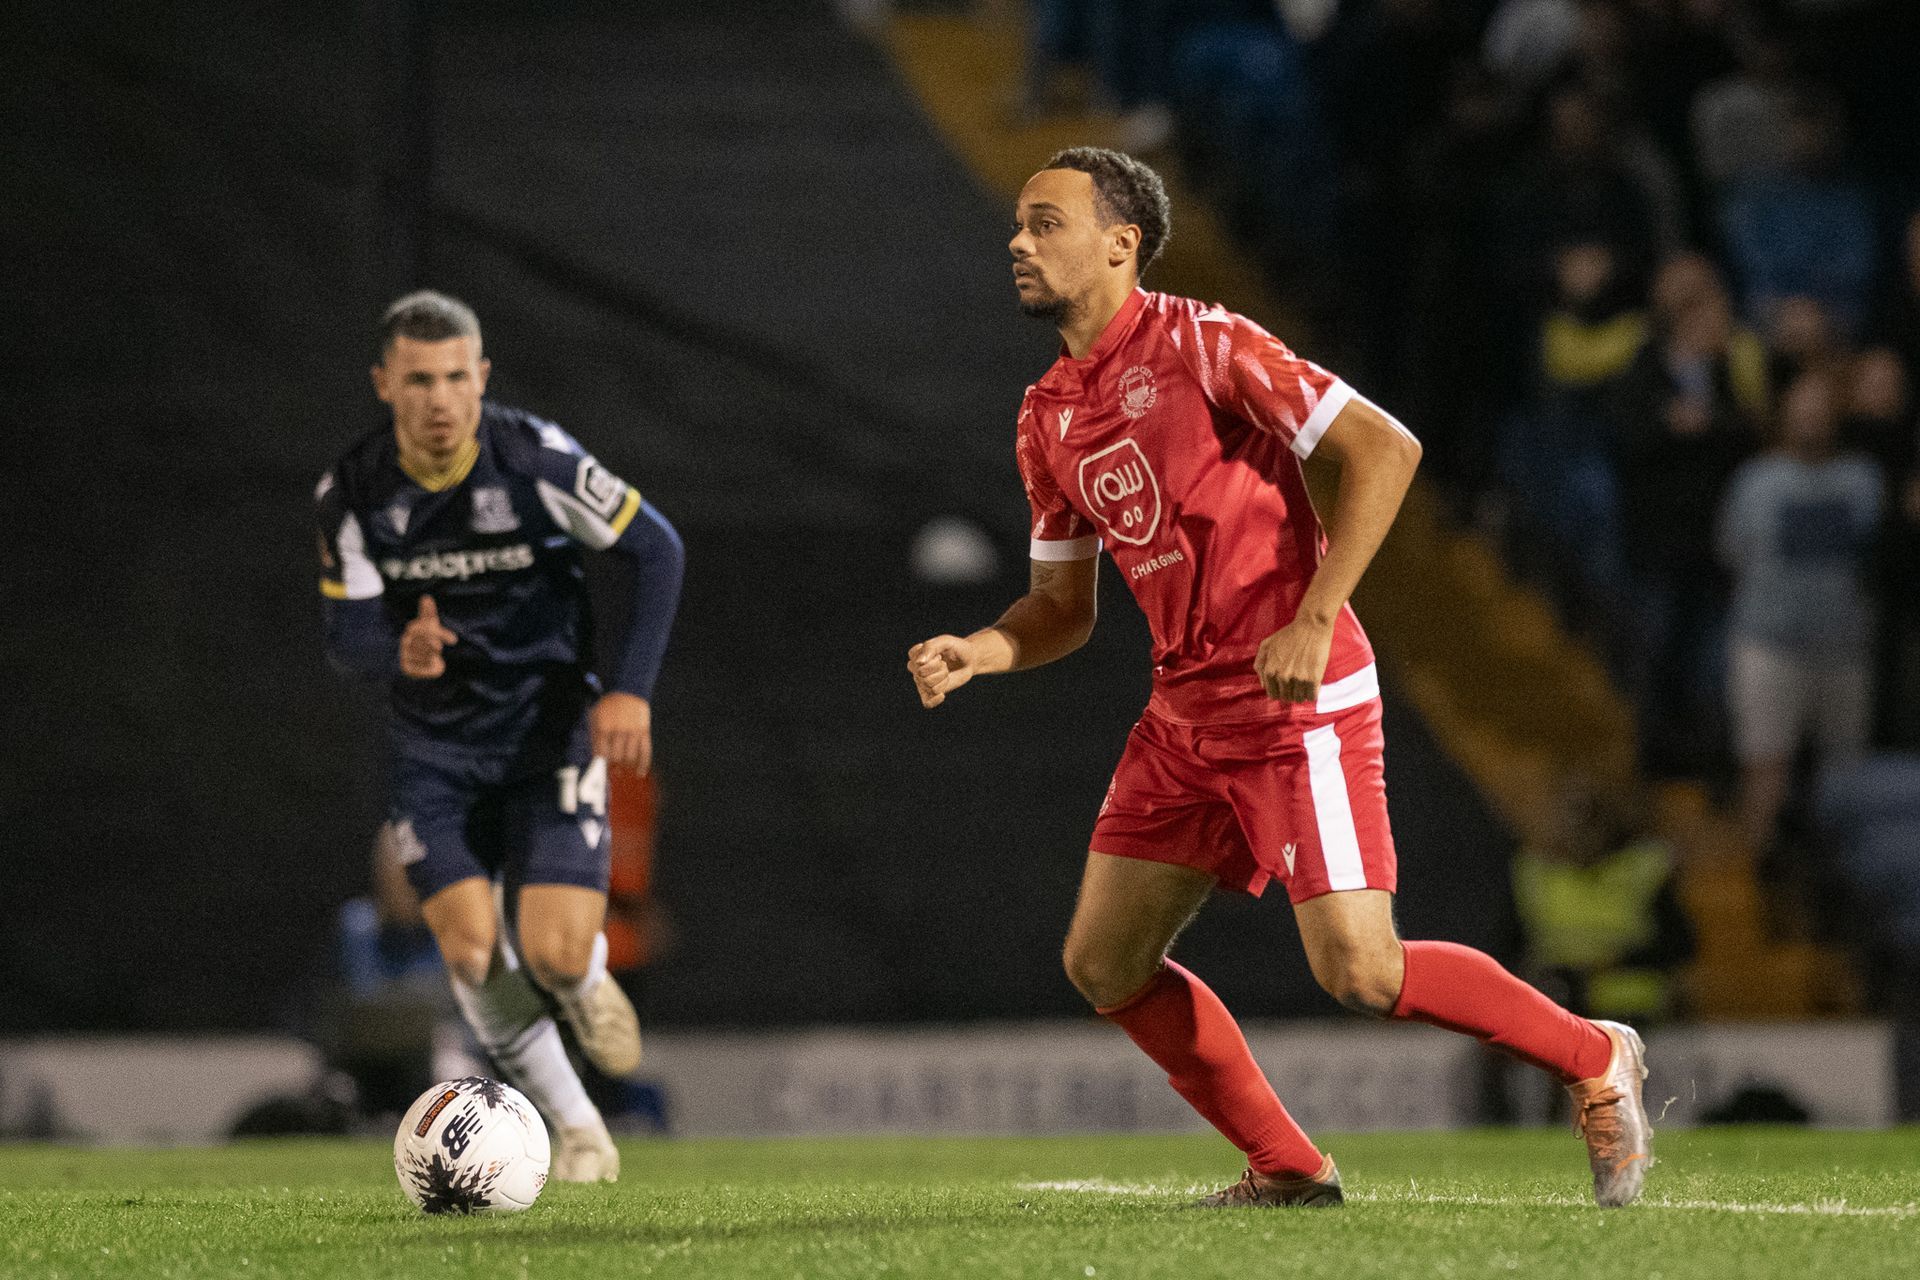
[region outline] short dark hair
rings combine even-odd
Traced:
[[[467,304],[449,295],[432,290],[420,290],[396,299],[383,314],[378,328],[379,352],[382,361],[397,337],[403,336],[417,341],[436,342],[459,337],[472,337],[478,342],[481,338],[481,329],[476,314]]]
[[[1152,167],[1129,155],[1110,149],[1084,146],[1060,150],[1048,162],[1046,168],[1075,170],[1086,173],[1094,180],[1097,213],[1106,220],[1137,225],[1142,232],[1137,257],[1137,273],[1143,276],[1171,235],[1171,208],[1162,180]]]

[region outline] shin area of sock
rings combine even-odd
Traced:
[[[1236,1022],[1213,991],[1184,968],[1168,960],[1158,975],[1126,1002],[1097,1011],[1121,1027],[1146,1054],[1168,1074],[1170,1085],[1224,1136],[1248,1156],[1249,1165],[1261,1173],[1287,1177],[1311,1176],[1321,1168],[1323,1157],[1285,1109],[1253,1057]]]
[[[452,978],[455,999],[474,1034],[505,1076],[557,1125],[568,1128],[595,1125],[601,1121],[565,1051],[559,1032],[522,969],[497,967],[488,980],[477,987]]]
[[[1392,1017],[1415,1020],[1474,1036],[1569,1082],[1600,1076],[1606,1069],[1613,1051],[1608,1035],[1592,1022],[1570,1012],[1478,950],[1448,942],[1404,942],[1405,979]]]

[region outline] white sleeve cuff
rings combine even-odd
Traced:
[[[1290,447],[1303,460],[1312,453],[1324,433],[1338,414],[1357,395],[1352,387],[1343,380],[1336,380],[1326,391],[1306,421],[1295,435]]]
[[[1030,539],[1030,558],[1035,561],[1056,562],[1083,560],[1096,557],[1101,549],[1101,540],[1096,536],[1091,535],[1069,540]]]

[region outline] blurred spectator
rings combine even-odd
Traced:
[[[1508,81],[1525,89],[1544,84],[1572,52],[1580,31],[1580,7],[1572,0],[1502,0],[1488,23],[1482,47],[1485,64]]]
[[[473,1052],[447,986],[438,948],[424,921],[418,898],[404,873],[405,838],[389,823],[382,823],[374,843],[368,894],[341,904],[335,941],[343,990],[322,1040],[331,1064],[352,1083],[351,1095],[362,1114],[371,1117],[398,1114],[435,1078],[443,1045],[460,1045],[459,1056],[466,1059]],[[294,1123],[303,1107],[326,1106],[319,1094],[299,1100],[281,1100],[292,1112],[268,1111],[250,1120],[257,1129]]]
[[[1612,247],[1602,242],[1584,241],[1563,245],[1554,256],[1554,303],[1542,321],[1540,340],[1540,370],[1544,393],[1549,397],[1585,400],[1626,371],[1645,342],[1648,330],[1648,316],[1620,269]]]
[[[1525,937],[1529,974],[1573,1011],[1585,1016],[1629,1021],[1640,1027],[1675,1014],[1674,973],[1695,954],[1694,932],[1676,891],[1677,868],[1673,847],[1648,831],[1640,808],[1613,798],[1587,778],[1575,777],[1563,784],[1556,820],[1546,838],[1521,850],[1512,867],[1516,906]]]
[[[1818,300],[1800,294],[1780,299],[1766,319],[1772,382],[1783,387],[1804,371],[1814,370],[1838,373],[1847,353],[1830,315]]]
[[[1785,134],[1784,167],[1780,172],[1751,175],[1731,185],[1720,202],[1719,216],[1731,266],[1742,282],[1746,315],[1767,325],[1776,309],[1787,297],[1806,296],[1819,302],[1846,335],[1857,335],[1863,328],[1871,300],[1876,241],[1872,203],[1863,187],[1843,174],[1841,132],[1837,110],[1823,99],[1802,95],[1790,113]]]
[[[1791,47],[1776,34],[1747,30],[1735,34],[1734,49],[1741,68],[1700,88],[1691,108],[1694,158],[1705,180],[1713,186],[1775,173],[1787,165],[1786,143],[1796,90]]]
[[[1553,249],[1561,245],[1589,241],[1609,246],[1616,270],[1629,289],[1643,281],[1656,255],[1658,239],[1653,199],[1621,157],[1616,134],[1601,95],[1579,84],[1567,84],[1555,89],[1548,99],[1541,147],[1514,177],[1505,210],[1509,289],[1531,318],[1545,297]],[[1521,290],[1533,292],[1531,303]]]
[[[1604,121],[1614,159],[1640,189],[1650,216],[1655,246],[1661,256],[1679,251],[1689,240],[1688,193],[1672,157],[1679,153],[1667,147],[1647,128],[1642,108],[1642,84],[1628,61],[1634,53],[1632,31],[1620,0],[1579,0],[1576,37],[1555,81],[1580,86],[1592,93]]]
[[[393,984],[408,984],[417,996],[444,1005],[440,955],[421,913],[418,897],[406,879],[400,845],[391,823],[383,823],[376,837],[371,861],[369,894],[342,903],[337,938],[340,974],[355,998],[367,999],[381,994]]]
[[[1846,399],[1842,443],[1871,457],[1881,466],[1884,476],[1895,485],[1914,467],[1916,421],[1908,370],[1896,353],[1887,347],[1875,347],[1849,360],[1844,369]]]
[[[1648,337],[1648,315],[1621,278],[1610,246],[1592,241],[1563,245],[1554,256],[1554,302],[1540,324],[1533,401],[1506,421],[1501,450],[1500,471],[1527,526],[1545,533],[1555,554],[1578,567],[1585,582],[1610,600],[1625,589],[1617,485],[1612,465],[1605,397],[1608,389],[1630,366]]]
[[[1872,608],[1864,580],[1882,506],[1881,471],[1869,458],[1838,449],[1842,391],[1828,373],[1803,372],[1783,395],[1777,446],[1742,466],[1730,486],[1719,519],[1719,548],[1735,579],[1729,646],[1729,708],[1742,775],[1741,817],[1753,849],[1767,849],[1787,795],[1792,765],[1804,737],[1815,737],[1825,764],[1852,759],[1867,747],[1870,722]]]
[[[1767,397],[1766,354],[1757,336],[1736,326],[1718,271],[1704,258],[1689,254],[1666,263],[1655,280],[1653,333],[1610,397],[1626,562],[1634,590],[1632,623],[1637,633],[1627,647],[1626,680],[1640,714],[1646,763],[1658,774],[1698,774],[1717,758],[1721,676],[1722,580],[1714,550],[1714,509],[1730,475],[1758,443]]]

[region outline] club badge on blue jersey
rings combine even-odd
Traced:
[[[472,489],[472,528],[475,533],[494,534],[513,532],[521,526],[513,507],[508,493],[504,488],[488,486]]]

